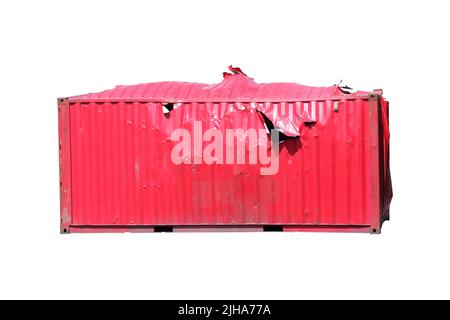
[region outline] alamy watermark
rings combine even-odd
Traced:
[[[260,171],[261,175],[273,175],[277,173],[279,168],[279,132],[276,130],[270,130],[271,139],[268,138],[268,133],[266,129],[225,129],[225,138],[221,130],[214,128],[209,128],[203,132],[202,121],[194,121],[192,135],[190,130],[182,128],[175,129],[171,134],[171,140],[178,143],[173,147],[171,154],[171,159],[174,164],[206,164],[210,165],[215,164],[260,164]]]

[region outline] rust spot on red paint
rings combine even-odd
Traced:
[[[70,216],[68,208],[64,207],[62,210],[61,219],[62,224],[65,225],[69,224],[71,221],[71,216]]]

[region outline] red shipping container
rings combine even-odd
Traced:
[[[165,82],[116,87],[102,92],[58,99],[59,123],[61,218],[61,232],[137,232],[203,230],[330,231],[379,233],[383,222],[389,218],[389,206],[392,194],[389,166],[389,142],[388,103],[382,96],[381,90],[351,93],[336,85],[328,87],[312,87],[291,83],[276,83],[258,84],[237,68],[230,67],[222,82],[214,85],[183,82]],[[265,168],[274,167],[276,161],[277,169],[264,173]],[[261,162],[263,151],[270,162]]]

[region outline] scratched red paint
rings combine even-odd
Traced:
[[[338,86],[312,87],[289,83],[258,84],[239,69],[230,67],[231,73],[224,73],[223,81],[213,85],[184,82],[165,82],[116,87],[102,92],[58,99],[59,122],[61,194],[61,232],[93,232],[217,230],[266,230],[271,226],[276,226],[285,231],[316,231],[379,232],[382,224],[389,216],[389,205],[392,195],[389,165],[388,103],[382,96],[380,91],[347,93]],[[175,165],[171,160],[171,151],[176,142],[170,140],[171,131],[178,128],[192,129],[193,120],[201,121],[204,129],[214,127],[222,131],[228,128],[265,128],[262,114],[279,126],[281,132],[294,138],[280,143],[279,168],[278,174],[265,176],[260,174],[260,164]],[[171,102],[176,107],[168,114],[164,114],[162,106]]]

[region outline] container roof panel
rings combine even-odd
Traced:
[[[160,82],[139,84],[135,85],[117,86],[115,88],[96,93],[92,93],[69,97],[69,100],[77,101],[82,100],[94,101],[135,100],[156,100],[172,102],[178,101],[180,102],[187,101],[210,101],[214,102],[229,101],[251,100],[259,102],[268,101],[293,101],[311,99],[328,99],[343,96],[356,95],[360,96],[368,93],[367,92],[359,91],[353,94],[346,93],[337,85],[325,87],[319,87],[307,86],[295,83],[258,83],[246,75],[238,68],[234,68],[230,66],[229,68],[233,73],[225,72],[223,81],[216,84],[209,84],[186,82]]]

